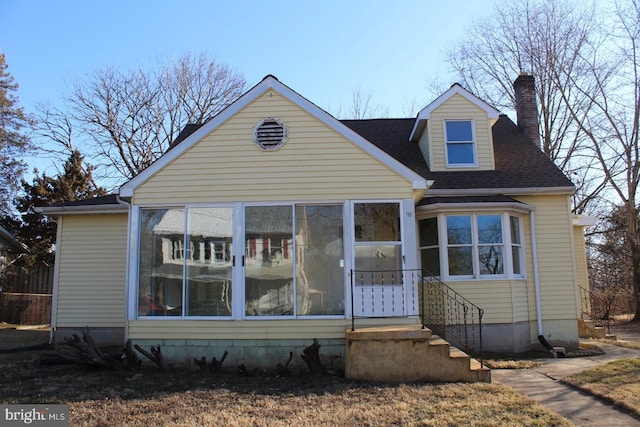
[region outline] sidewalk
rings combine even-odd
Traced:
[[[614,360],[625,358],[640,358],[640,350],[629,349],[600,342],[593,342],[599,347],[605,351],[605,355],[586,357],[550,359],[544,359],[545,364],[538,368],[523,370],[512,370],[504,369],[492,370],[492,380],[507,385],[537,401],[557,413],[567,418],[578,426],[640,426],[640,418],[630,415],[603,401],[593,396],[577,390],[560,382],[563,377],[602,365]]]

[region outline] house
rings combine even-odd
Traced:
[[[143,346],[161,345],[164,356],[178,362],[230,352],[230,361],[258,365],[285,359],[291,349],[299,351],[317,337],[326,354],[345,355],[345,332],[357,316],[359,326],[415,325],[420,322],[422,302],[416,276],[432,276],[482,309],[484,350],[523,352],[538,344],[539,335],[555,345],[578,346],[579,285],[587,283],[582,221],[571,213],[570,199],[575,187],[540,151],[533,76],[519,76],[514,85],[519,102],[518,125],[457,83],[419,112],[415,119],[337,120],[270,74],[217,116],[200,126],[189,125],[163,157],[119,189],[118,194],[41,209],[58,220],[53,325],[59,337],[88,326],[97,340],[121,343],[128,339]]]

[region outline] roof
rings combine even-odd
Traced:
[[[426,179],[435,181],[427,194],[447,193],[480,193],[493,194],[497,192],[508,193],[512,190],[519,193],[523,189],[565,189],[572,188],[573,184],[538,147],[525,138],[521,130],[505,115],[501,115],[493,126],[495,170],[473,171],[453,171],[433,172],[429,170],[417,143],[410,142],[409,138],[415,119],[407,119],[342,120],[343,123]]]
[[[128,212],[127,206],[119,201],[118,195],[114,194],[86,199],[71,201],[45,207],[37,207],[35,211],[48,215],[71,214],[88,212],[97,213],[124,213]]]
[[[425,197],[448,196],[508,195],[558,192],[566,195],[574,190],[573,184],[538,147],[527,139],[520,128],[505,115],[501,115],[493,108],[457,84],[422,110],[416,118],[349,120],[338,120],[288,87],[269,75],[224,110],[204,124],[189,124],[181,131],[168,152],[146,170],[120,188],[120,197],[131,197],[136,187],[214,130],[240,110],[268,90],[275,90],[380,161],[413,182],[414,189],[429,189]],[[462,170],[434,172],[430,171],[417,143],[410,140],[416,131],[416,123],[427,118],[431,111],[447,99],[455,94],[460,94],[486,111],[489,119],[497,119],[492,127],[494,147],[495,169],[478,171]],[[71,202],[47,208],[40,208],[41,212],[49,214],[78,213],[85,211],[97,212],[102,208],[107,212],[126,211],[126,206],[120,202],[116,194],[91,199]]]
[[[211,119],[195,129],[187,136],[183,133],[183,140],[178,144],[174,144],[174,148],[169,150],[146,169],[119,188],[120,197],[132,197],[136,189],[179,156],[230,119],[237,113],[254,101],[269,91],[274,91],[294,104],[334,131],[401,176],[412,184],[414,191],[423,192],[427,189],[430,183],[426,182],[423,178],[382,150],[371,144],[359,134],[353,131],[325,111],[282,83],[272,75],[268,75],[259,83],[246,92],[230,105]]]
[[[420,111],[413,123],[412,129],[409,135],[409,139],[412,141],[417,141],[424,130],[427,121],[430,117],[431,113],[449,99],[455,95],[460,95],[468,101],[476,106],[486,112],[488,119],[498,119],[500,112],[467,90],[458,83],[455,83],[445,92]]]
[[[4,227],[0,226],[0,239],[7,243],[11,247],[17,252],[23,253],[24,252],[29,252],[28,247],[24,244],[20,242],[7,230]]]

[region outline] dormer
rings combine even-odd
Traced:
[[[447,91],[420,111],[417,117],[410,136],[410,141],[418,143],[422,153],[431,171],[484,170],[491,170],[495,169],[492,132],[491,128],[500,115],[498,111],[456,83]]]

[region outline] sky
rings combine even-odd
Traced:
[[[5,54],[9,72],[20,86],[16,94],[25,112],[32,112],[38,103],[61,105],[66,88],[76,79],[85,80],[94,71],[114,66],[124,71],[135,68],[155,69],[159,62],[178,58],[185,54],[206,52],[243,75],[250,88],[268,74],[275,75],[280,81],[338,118],[346,117],[351,107],[353,92],[359,91],[387,117],[405,117],[411,115],[434,99],[433,82],[437,81],[446,88],[452,84],[445,58],[446,48],[460,39],[476,18],[490,13],[493,0],[325,0],[321,1],[291,0],[192,0],[111,0],[105,1],[79,0],[0,0],[0,52]],[[39,164],[47,159],[28,160]],[[50,166],[38,165],[46,171]]]

